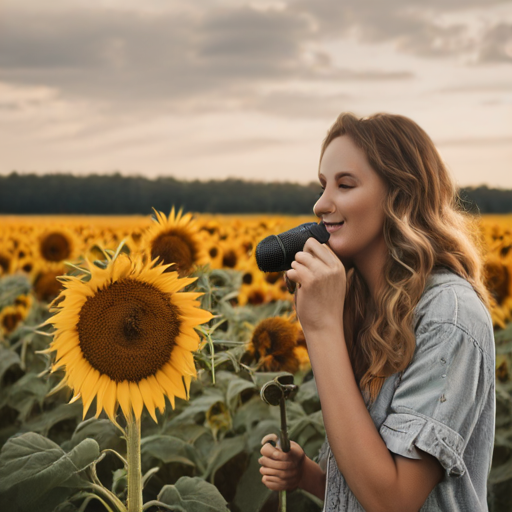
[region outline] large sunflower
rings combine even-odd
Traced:
[[[53,369],[64,367],[65,375],[57,390],[67,384],[74,392],[74,399],[82,398],[85,415],[96,397],[96,417],[104,409],[111,420],[115,419],[116,406],[119,402],[126,419],[133,413],[139,419],[144,405],[156,422],[155,408],[164,411],[166,394],[174,408],[174,397],[187,399],[191,378],[196,376],[193,353],[198,347],[199,337],[194,328],[212,319],[211,313],[198,308],[200,293],[179,292],[187,285],[193,282],[194,278],[179,278],[177,272],[165,272],[169,265],[155,265],[155,261],[145,264],[141,258],[132,258],[122,254],[110,261],[104,270],[86,261],[89,280],[68,276],[63,278],[64,288],[51,310],[57,313],[47,321],[56,329],[54,340],[48,350],[57,352]]]
[[[168,217],[164,214],[155,210],[156,222],[145,234],[143,245],[149,253],[151,260],[158,259],[160,263],[167,264],[175,263],[169,270],[176,270],[182,276],[189,274],[195,265],[202,265],[208,263],[208,257],[203,248],[202,241],[198,233],[199,227],[192,218],[190,212],[183,216],[181,209],[176,215],[173,207]]]

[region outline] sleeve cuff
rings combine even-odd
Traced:
[[[426,417],[403,413],[393,413],[388,416],[380,428],[380,434],[389,450],[394,453],[411,459],[421,459],[419,449],[435,457],[446,470],[449,476],[462,476],[467,471],[462,456],[464,441],[459,434],[442,423]]]

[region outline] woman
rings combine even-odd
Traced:
[[[495,400],[494,378],[495,358],[492,322],[488,311],[490,298],[482,280],[482,251],[477,238],[475,222],[458,207],[454,185],[430,138],[417,124],[403,116],[379,114],[361,120],[346,112],[332,125],[323,144],[318,175],[323,191],[313,210],[330,232],[330,241],[324,245],[310,237],[287,273],[287,279],[296,284],[296,310],[304,332],[321,403],[326,433],[326,471],[306,456],[297,442],[286,455],[270,443],[276,435],[264,437],[260,463],[263,483],[272,490],[290,490],[300,487],[325,500],[325,512],[352,511],[486,511],[486,481],[490,467],[494,437]]]

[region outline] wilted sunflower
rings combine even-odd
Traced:
[[[191,378],[196,376],[193,353],[198,347],[199,337],[194,328],[212,319],[211,313],[198,308],[200,293],[178,292],[186,286],[195,281],[194,277],[179,279],[176,271],[166,272],[168,265],[154,265],[156,261],[144,263],[142,257],[132,258],[120,253],[104,270],[86,261],[90,280],[68,276],[64,277],[64,289],[56,300],[59,304],[51,309],[58,312],[46,322],[56,329],[54,340],[47,352],[56,351],[54,369],[65,367],[65,377],[55,390],[67,385],[74,390],[73,400],[82,397],[84,417],[92,402],[96,398],[96,418],[104,408],[111,421],[115,418],[116,405],[119,403],[126,418],[131,417],[132,410],[135,418],[139,420],[144,404],[156,422],[155,408],[164,411],[166,394],[173,407],[175,397],[187,399]]]
[[[198,232],[198,225],[194,222],[190,213],[183,215],[181,209],[176,215],[174,207],[167,218],[164,214],[155,210],[156,222],[145,234],[142,246],[149,252],[151,260],[158,259],[161,264],[176,264],[167,271],[176,270],[182,276],[189,274],[195,265],[202,265],[208,263],[208,258],[204,251]]]
[[[292,322],[289,318],[277,317],[271,317],[260,321],[254,330],[248,348],[250,359],[255,360],[259,369],[263,371],[268,371],[272,372],[283,371],[294,373],[298,371],[300,363],[296,353],[298,326],[297,322]]]

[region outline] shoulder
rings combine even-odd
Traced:
[[[425,289],[415,309],[414,329],[417,339],[429,333],[442,332],[453,334],[464,337],[484,354],[489,357],[494,356],[494,338],[492,320],[488,311],[469,282],[449,269],[442,269],[432,273],[427,280]]]

